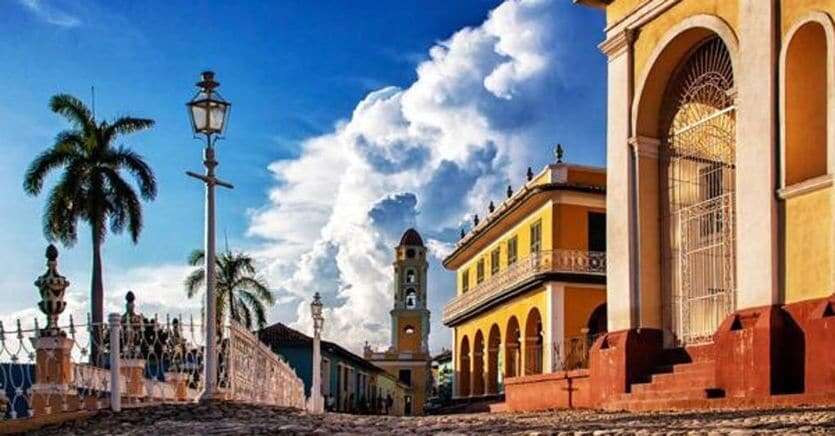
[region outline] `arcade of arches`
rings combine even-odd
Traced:
[[[551,283],[454,327],[456,346],[454,353],[456,371],[455,384],[455,397],[474,397],[499,394],[503,391],[503,381],[507,378],[547,373],[560,369],[558,359],[559,350],[566,338],[586,338],[586,346],[591,346],[591,338],[605,330],[605,290],[601,287],[571,287],[556,283]],[[549,307],[560,306],[549,300],[560,294],[565,306],[572,309],[559,311],[552,321],[549,317]]]

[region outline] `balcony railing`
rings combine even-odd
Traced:
[[[603,276],[606,274],[606,252],[595,252],[578,250],[558,249],[547,251],[540,251],[525,258],[519,259],[514,264],[491,276],[466,292],[453,298],[444,308],[443,319],[445,323],[450,321],[469,311],[497,298],[534,276],[545,273],[564,273]]]

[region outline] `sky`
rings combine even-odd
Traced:
[[[103,250],[106,312],[124,311],[124,294],[132,289],[143,314],[199,314],[201,300],[187,300],[182,282],[187,274],[186,255],[203,244],[203,186],[183,173],[201,170],[201,142],[193,138],[185,109],[201,70],[215,70],[221,94],[233,104],[228,129],[217,150],[219,176],[236,188],[217,192],[218,243],[253,255],[278,300],[268,318],[310,333],[309,301],[314,292],[321,292],[326,308],[325,336],[359,352],[364,341],[379,349],[389,346],[393,248],[406,228],[417,227],[431,252],[428,290],[431,315],[430,347],[434,353],[451,343],[451,332],[441,324],[442,307],[454,294],[454,275],[439,265],[476,212],[483,216],[491,199],[500,200],[507,185],[520,186],[529,165],[536,170],[553,161],[554,144],[562,143],[569,162],[603,166],[605,145],[605,59],[596,46],[602,40],[603,16],[597,11],[572,5],[569,0],[341,0],[245,2],[128,0],[8,0],[0,17],[4,38],[0,39],[0,227],[0,319],[7,327],[19,318],[24,326],[32,325],[39,295],[32,283],[44,270],[45,241],[40,220],[45,198],[25,196],[21,184],[27,164],[68,124],[47,108],[50,96],[70,92],[94,107],[99,120],[128,115],[155,119],[154,129],[122,138],[121,143],[144,155],[160,182],[158,199],[144,205],[145,227],[137,245],[125,235],[109,235]],[[89,308],[91,249],[89,231],[84,225],[77,244],[60,248],[59,269],[70,281],[67,312],[82,318]]]

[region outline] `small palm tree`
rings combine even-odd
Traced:
[[[216,309],[216,322],[221,323],[227,316],[233,320],[243,325],[248,329],[253,329],[253,324],[260,329],[266,325],[266,313],[268,308],[274,304],[274,297],[263,278],[258,275],[252,258],[244,253],[227,250],[216,257],[215,273],[216,277],[215,293]],[[205,278],[205,272],[203,266],[205,254],[203,250],[195,250],[190,255],[188,261],[191,266],[202,266],[193,271],[185,280],[187,296],[191,299],[204,288]]]
[[[97,324],[103,322],[103,290],[101,248],[109,231],[118,234],[127,229],[133,242],[137,242],[143,226],[142,205],[139,198],[149,201],[156,197],[157,185],[153,171],[140,155],[125,147],[113,145],[120,136],[148,129],[154,125],[154,120],[128,117],[121,117],[110,123],[103,121],[97,124],[92,112],[77,98],[63,93],[52,97],[50,101],[51,110],[67,119],[73,127],[59,133],[53,145],[34,159],[26,172],[23,187],[27,194],[34,196],[41,192],[46,178],[53,171],[63,169],[62,174],[50,191],[43,216],[44,235],[50,240],[59,240],[66,246],[72,246],[77,240],[78,221],[82,220],[90,225],[93,249],[92,279],[91,288],[92,321]],[[135,180],[140,194],[125,180],[123,172],[128,172]]]

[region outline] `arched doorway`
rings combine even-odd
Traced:
[[[470,350],[468,337],[464,336],[461,341],[460,350],[458,384],[459,396],[464,397],[469,396],[471,392],[470,387],[471,372],[470,369]]]
[[[487,394],[495,394],[499,392],[499,352],[501,345],[501,335],[498,325],[494,324],[491,328],[488,336],[487,353],[487,384],[486,388]]]
[[[505,340],[505,378],[520,376],[521,363],[520,332],[519,322],[515,316],[512,316],[508,321]]]
[[[736,111],[733,65],[729,51],[721,39],[713,35],[696,44],[680,63],[668,84],[663,100],[661,115],[661,144],[660,155],[663,228],[666,234],[662,239],[665,282],[672,306],[671,329],[679,346],[709,341],[723,319],[734,310],[736,296],[735,199]]]
[[[541,316],[537,308],[532,308],[527,316],[525,326],[525,375],[541,374],[543,371],[543,335]]]
[[[473,348],[473,362],[472,393],[473,397],[485,394],[484,385],[485,374],[484,369],[484,350],[485,346],[484,339],[482,332],[480,330],[475,333]]]

